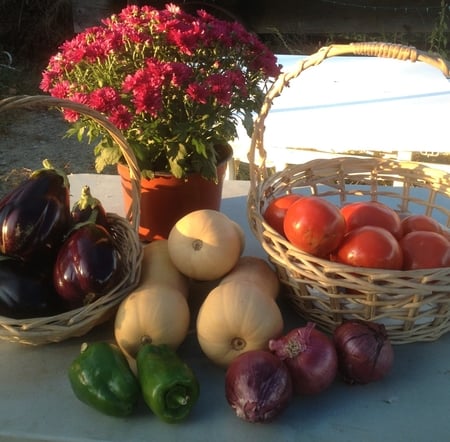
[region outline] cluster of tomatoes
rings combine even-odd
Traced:
[[[426,215],[411,215],[401,218],[397,212],[383,203],[374,201],[363,201],[350,203],[340,208],[324,198],[316,196],[302,196],[295,194],[288,194],[276,198],[270,202],[263,214],[264,219],[272,228],[285,237],[288,241],[299,249],[315,256],[352,266],[394,270],[409,270],[433,268],[450,267],[450,238],[448,230],[433,218]]]

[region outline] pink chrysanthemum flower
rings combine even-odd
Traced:
[[[58,52],[50,59],[41,81],[41,89],[55,97],[68,99],[85,104],[105,114],[122,131],[132,148],[139,146],[139,166],[144,176],[151,176],[157,169],[153,159],[158,158],[157,167],[180,177],[192,172],[201,171],[208,178],[214,178],[214,144],[228,142],[236,136],[235,124],[239,120],[248,123],[259,110],[267,87],[280,72],[273,53],[240,24],[220,20],[202,10],[193,15],[184,12],[179,6],[169,4],[161,10],[148,6],[130,5],[117,14],[103,20],[101,25],[89,28],[62,44]],[[98,172],[121,156],[117,146],[117,155],[111,155],[112,139],[95,122],[74,112],[65,111],[64,116],[72,125],[69,134],[88,134],[91,140],[100,140],[96,150],[96,165]],[[247,124],[249,132],[253,125]]]

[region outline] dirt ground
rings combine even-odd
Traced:
[[[69,173],[94,172],[94,163],[93,146],[78,141],[75,137],[69,138],[64,138],[65,133],[69,126],[64,120],[59,112],[55,110],[18,110],[0,113],[0,196],[22,179],[29,171],[41,167],[43,159],[49,159],[56,166],[64,169]],[[46,67],[47,60],[35,61],[21,61],[13,58],[13,68],[0,67],[0,99],[12,96],[23,95],[38,95],[43,93],[39,88],[42,70]],[[4,64],[6,60],[0,59]]]
[[[43,159],[48,159],[57,167],[62,168],[69,173],[95,173],[94,164],[93,146],[86,143],[81,143],[74,137],[64,138],[68,125],[57,111],[34,111],[22,110],[0,115],[0,194],[18,182],[30,171],[41,167]]]
[[[2,155],[0,162],[0,173],[4,174],[8,170],[16,168],[35,168],[40,166],[43,159],[48,158],[60,167],[67,167],[73,172],[85,172],[93,168],[93,161],[92,146],[81,143],[75,138],[64,138],[68,125],[56,111],[43,112],[25,110],[27,111],[16,111],[9,119],[9,123],[0,128],[0,143]]]

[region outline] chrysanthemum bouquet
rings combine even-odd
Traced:
[[[178,178],[196,172],[209,179],[215,179],[217,160],[215,146],[232,140],[236,135],[236,126],[241,120],[249,132],[253,126],[253,115],[259,111],[267,86],[280,71],[275,56],[257,37],[244,29],[242,25],[217,19],[203,10],[192,16],[173,4],[169,4],[161,10],[148,6],[128,6],[118,14],[104,20],[100,26],[89,28],[63,44],[52,58],[43,74],[41,89],[56,97],[83,103],[105,114],[124,134],[135,153],[143,177],[151,177],[157,172],[168,172]],[[115,164],[121,160],[120,150],[95,122],[71,111],[65,111],[65,117],[71,124],[68,135],[87,136],[89,140],[98,142],[94,149],[96,169],[100,172],[107,165]]]

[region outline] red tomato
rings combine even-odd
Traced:
[[[435,232],[423,231],[416,231],[406,234],[400,241],[400,245],[403,251],[404,259],[404,269],[407,270],[446,267],[450,267],[450,242],[443,236]]]
[[[405,218],[401,221],[403,233],[405,235],[410,232],[415,231],[430,231],[442,234],[443,230],[441,224],[431,217],[426,215],[416,214],[418,215],[410,215]]]
[[[279,233],[284,236],[284,232],[283,225],[285,215],[287,210],[293,202],[297,201],[302,196],[293,194],[289,194],[278,197],[271,201],[264,212],[263,217],[268,224],[275,230]]]
[[[345,236],[339,248],[333,255],[332,259],[345,264],[358,267],[399,270],[402,269],[402,264],[403,260],[402,251],[398,242],[390,232],[383,228],[376,226],[363,226],[350,231]]]
[[[345,221],[337,206],[326,200],[315,196],[301,198],[290,206],[287,211],[284,220],[284,230],[286,237],[293,245],[306,252],[319,257],[328,257],[330,253],[338,247],[345,233]]]
[[[402,235],[401,219],[395,211],[383,203],[372,201],[366,201],[360,202],[351,203],[341,208],[341,211],[346,221],[348,231],[367,225],[376,226],[384,228],[393,234],[395,238],[400,239]]]
[[[442,235],[449,241],[450,241],[450,230],[446,229],[443,229]]]

